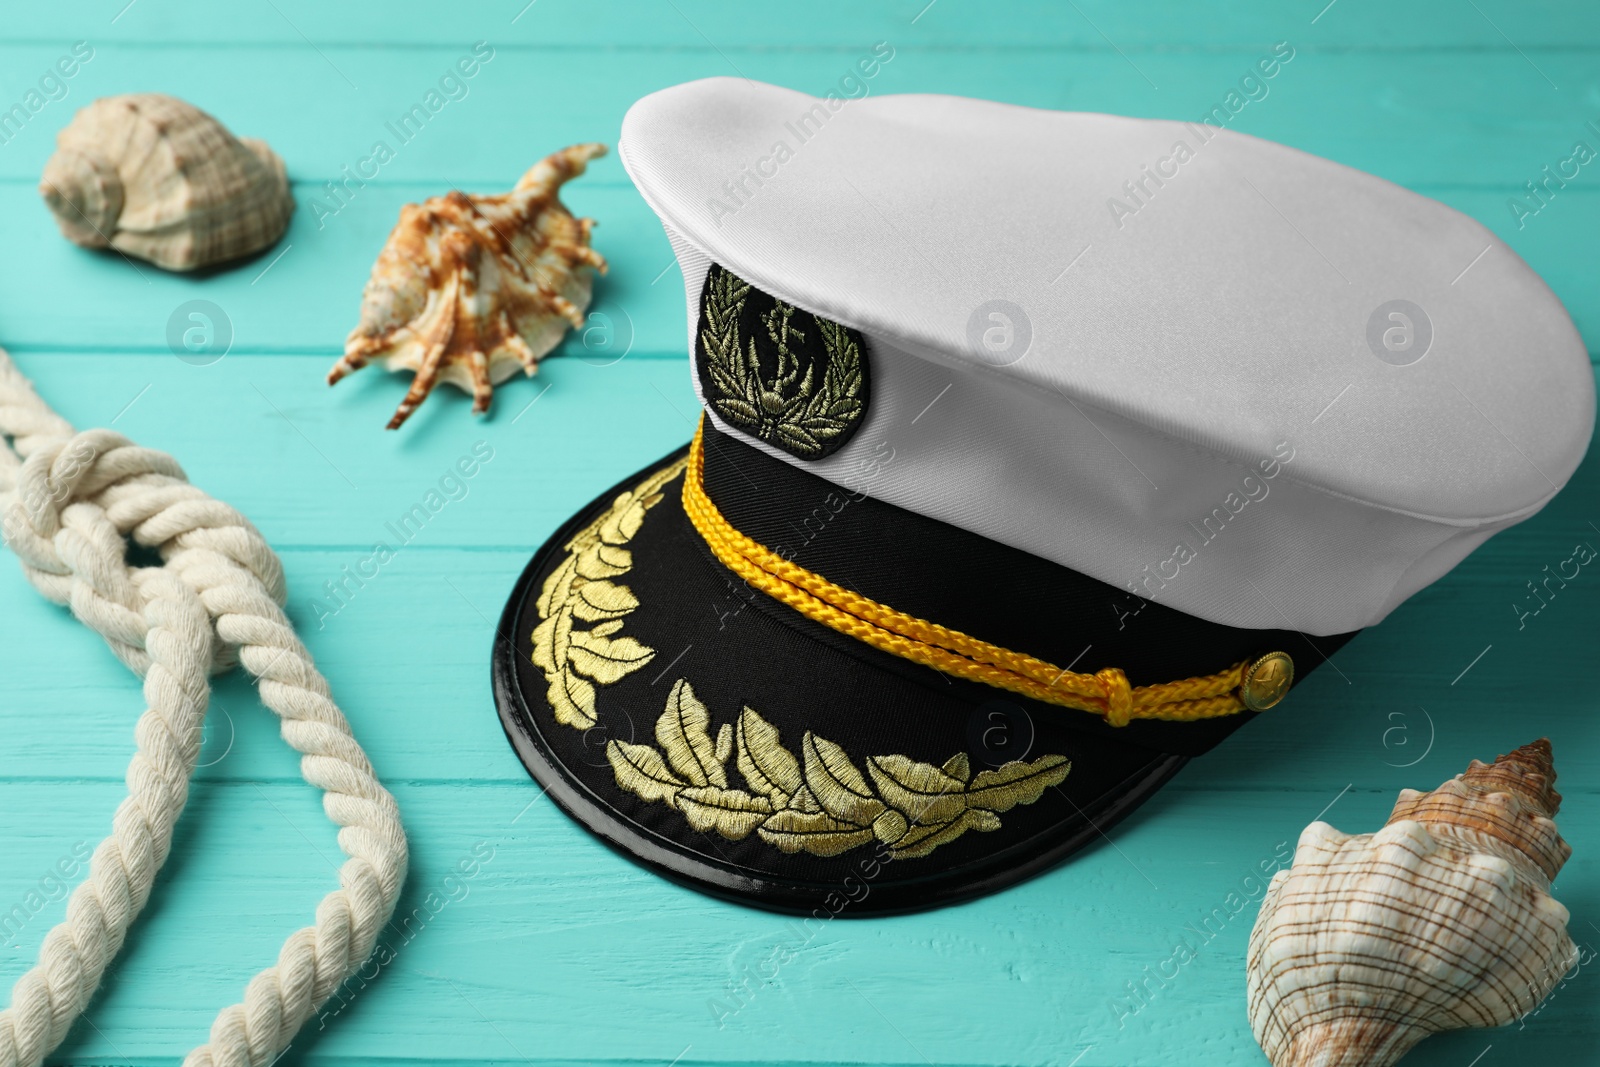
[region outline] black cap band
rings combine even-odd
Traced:
[[[704,485],[709,498],[736,529],[779,555],[850,590],[912,615],[1081,673],[1120,667],[1135,687],[1210,674],[1277,649],[1290,651],[1306,674],[1354,634],[1312,638],[1294,631],[1242,629],[1209,622],[1154,602],[1036,556],[844,488],[746,444],[707,421],[704,433]],[[1166,753],[1190,756],[1206,751],[1251,716],[1245,714],[1178,724],[1144,720],[1115,728],[1123,740]],[[1039,704],[1042,714],[1062,717],[1068,727],[1113,729],[1089,714]],[[864,464],[893,464],[893,448],[870,450]]]

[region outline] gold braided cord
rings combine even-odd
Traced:
[[[1029,655],[1002,648],[940,624],[914,617],[840,586],[780,556],[734,528],[711,501],[704,488],[703,420],[692,443],[684,479],[683,502],[686,514],[719,561],[754,588],[818,622],[880,650],[954,676],[983,683],[1046,703],[1098,714],[1114,727],[1136,719],[1192,721],[1236,714],[1245,708],[1238,693],[1246,663],[1242,661],[1216,674],[1133,688],[1120,668],[1107,668],[1093,674],[1071,672]]]

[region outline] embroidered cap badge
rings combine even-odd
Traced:
[[[868,364],[862,335],[846,326],[808,313],[759,290],[717,264],[709,270],[701,298],[696,367],[706,404],[729,426],[805,460],[821,460],[843,446],[863,420],[869,396]]]

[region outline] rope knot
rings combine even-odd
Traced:
[[[77,484],[85,470],[93,464],[92,443],[79,440],[83,434],[52,439],[34,451],[16,472],[15,484],[5,509],[3,529],[5,540],[26,563],[58,573],[66,572],[49,545],[49,541],[61,527],[63,510],[77,498]]]
[[[103,510],[102,497],[123,483],[153,475],[163,476],[167,480],[187,483],[181,467],[166,453],[138,447],[119,433],[102,429],[54,437],[36,443],[15,473],[14,484],[6,495],[3,525],[4,539],[27,565],[56,575],[69,572],[52,541],[67,523],[66,514],[77,505]]]
[[[1113,667],[1108,667],[1097,672],[1095,676],[1100,684],[1106,705],[1106,721],[1113,727],[1126,726],[1132,717],[1133,702],[1131,685],[1121,669]]]
[[[282,719],[282,735],[302,756],[302,775],[324,793],[324,810],[339,827],[339,846],[349,858],[311,925],[291,935],[274,966],[259,973],[246,987],[244,1003],[224,1009],[212,1029],[210,1042],[189,1054],[190,1067],[266,1065],[369,953],[395,906],[409,855],[397,805],[378,779],[282,608],[285,596],[281,563],[255,528],[238,512],[190,484],[175,459],[104,429],[79,434],[44,403],[0,350],[0,511],[5,539],[19,556],[29,582],[104,637],[115,654],[144,678],[146,709],[133,731],[138,745],[127,774],[128,798],[118,807],[111,835],[96,848],[87,879],[73,890],[65,919],[45,936],[38,963],[15,982],[12,1005],[0,1010],[0,1066],[38,1067],[85,1007],[150,894],[187,798],[210,690],[208,673],[241,660],[260,683],[261,700]],[[128,540],[161,551],[161,567],[128,566]]]

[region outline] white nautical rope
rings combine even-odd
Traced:
[[[16,982],[9,1007],[0,1012],[0,1067],[36,1067],[60,1042],[88,1002],[146,900],[167,853],[197,759],[211,673],[239,661],[258,679],[262,701],[281,717],[282,737],[301,754],[304,779],[324,791],[324,810],[339,825],[338,842],[348,858],[339,871],[340,887],[321,900],[314,923],[286,940],[276,963],[249,982],[243,1002],[223,1009],[212,1026],[209,1042],[188,1054],[187,1067],[265,1067],[285,1048],[299,1028],[367,958],[392,911],[407,870],[407,847],[396,803],[380,782],[283,611],[285,589],[281,563],[256,529],[240,513],[189,484],[175,459],[104,429],[78,433],[41,400],[7,355],[0,350],[0,502],[5,536],[33,586],[102,635],[114,653],[142,678],[147,709],[135,726],[137,749],[126,775],[128,794],[115,813],[112,832],[94,851],[87,879],[70,894],[66,919],[46,935],[37,964]],[[161,567],[128,566],[127,538],[160,553]]]

